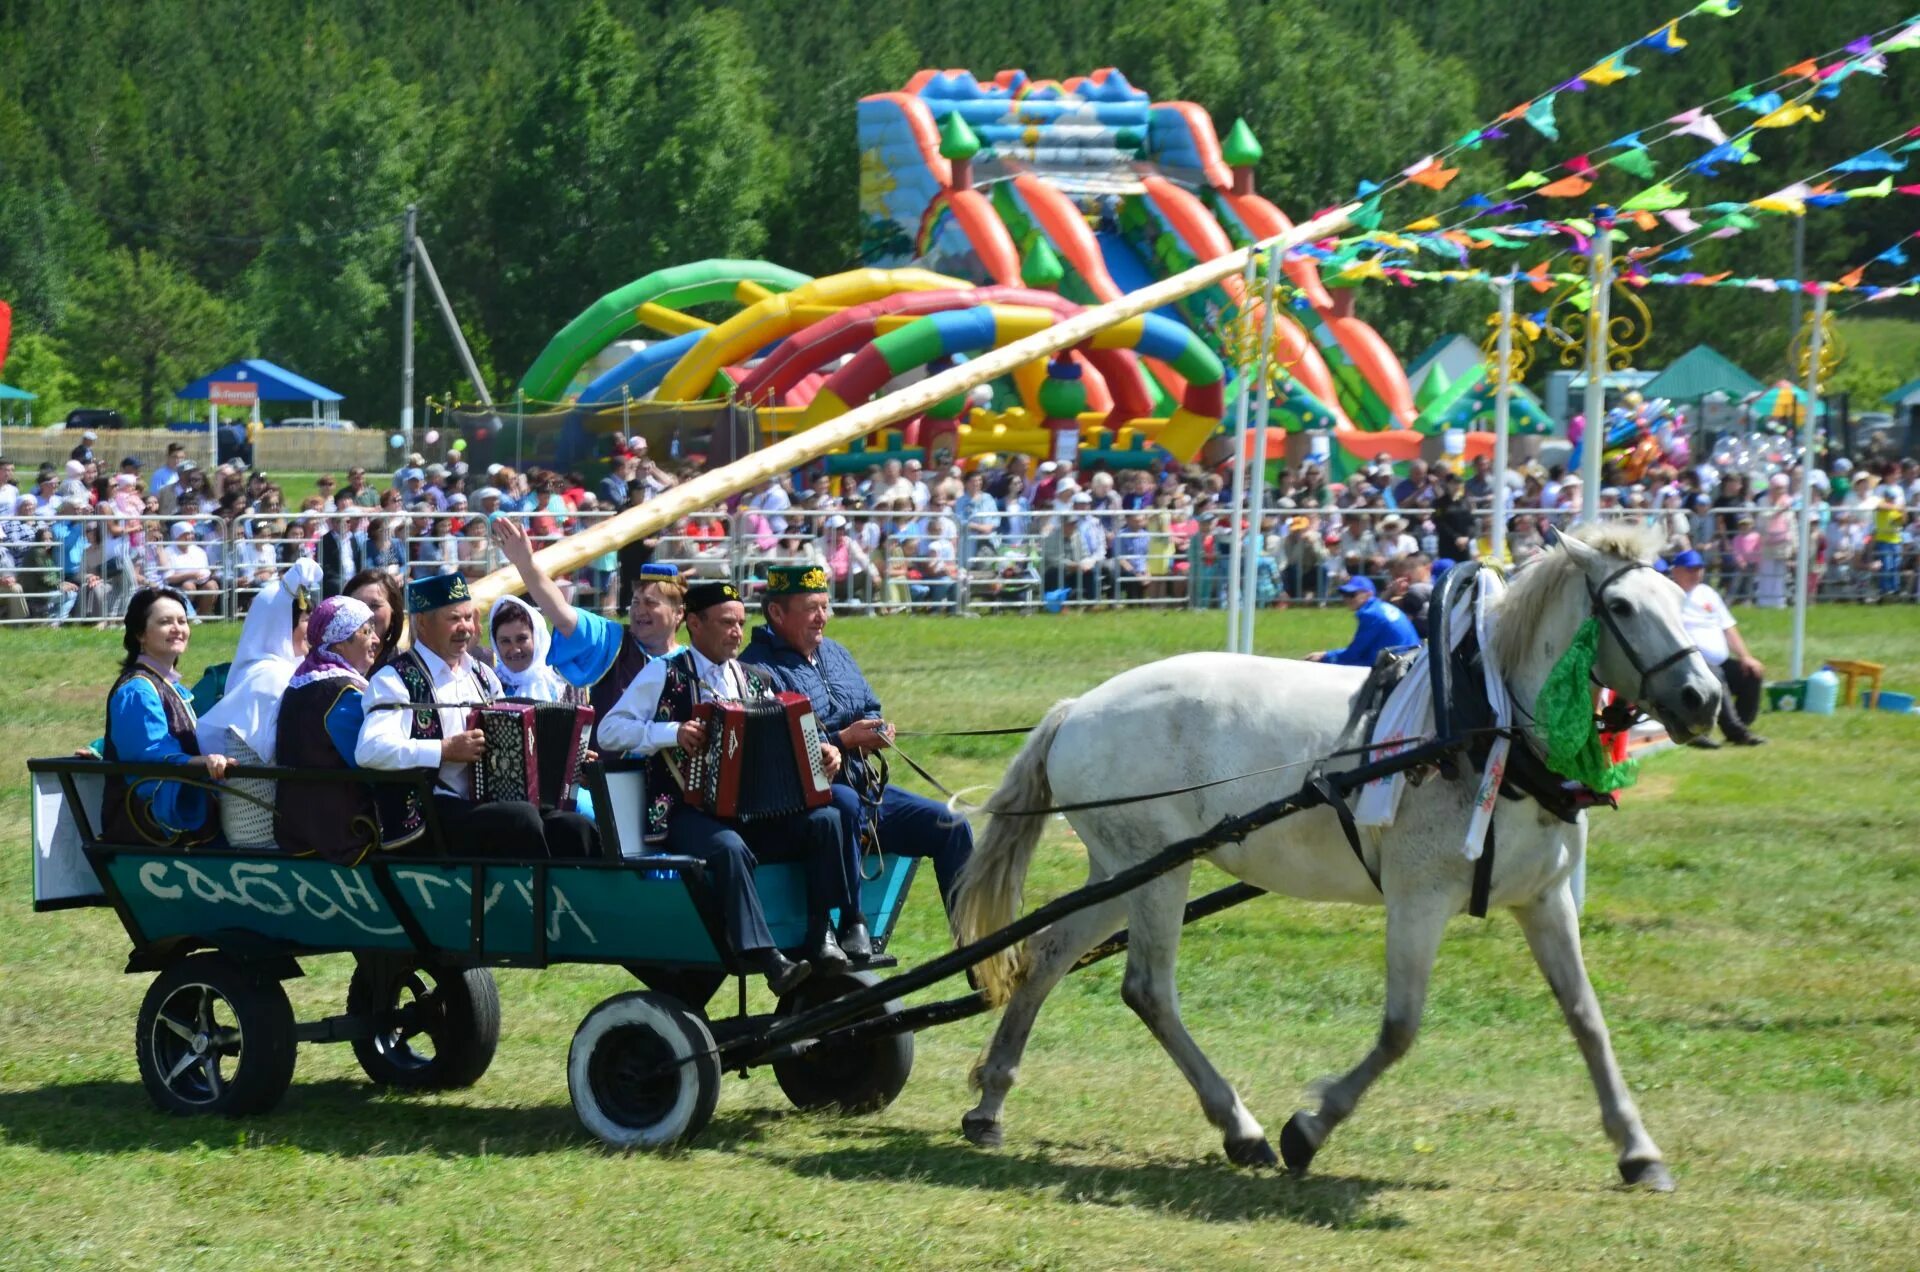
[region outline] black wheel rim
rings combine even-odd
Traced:
[[[216,988],[203,983],[181,985],[169,994],[156,1013],[150,1038],[155,1071],[169,1096],[185,1105],[207,1106],[217,1104],[233,1086],[243,1061],[243,1031],[232,1002]]]
[[[588,1066],[588,1082],[596,1104],[610,1120],[623,1126],[639,1128],[654,1126],[668,1116],[679,1101],[685,1070],[682,1065],[660,1070],[678,1058],[668,1040],[648,1026],[627,1023],[610,1029],[594,1047]]]
[[[441,990],[437,978],[430,988],[421,970],[415,969],[393,983],[380,1026],[373,1037],[374,1050],[386,1062],[398,1070],[419,1071],[431,1068],[438,1060],[434,1032],[442,1011]]]

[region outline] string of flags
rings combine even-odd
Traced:
[[[1437,190],[1443,189],[1459,174],[1459,167],[1447,167],[1448,161],[1465,151],[1479,151],[1489,142],[1508,138],[1507,124],[1525,119],[1539,129],[1541,120],[1551,121],[1552,101],[1562,93],[1578,93],[1608,86],[1641,73],[1628,59],[1642,48],[1671,56],[1680,53],[1690,42],[1680,34],[1680,24],[1698,16],[1732,18],[1742,9],[1741,0],[1703,0],[1659,25],[1638,39],[1607,54],[1584,71],[1535,98],[1525,101],[1402,170],[1397,176],[1380,182],[1362,180],[1356,194],[1362,205],[1352,220],[1366,228],[1378,228],[1381,202],[1386,195],[1411,184]]]

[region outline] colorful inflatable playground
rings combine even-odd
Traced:
[[[1074,314],[1291,228],[1289,216],[1254,188],[1260,145],[1242,120],[1221,140],[1207,111],[1190,102],[1155,102],[1111,68],[1057,82],[1006,70],[986,82],[965,71],[921,71],[902,89],[858,103],[864,268],[816,279],[761,261],[707,260],[656,271],[607,294],[555,335],[521,380],[523,401],[561,406],[560,458],[591,453],[595,434],[621,427],[625,409],[723,404],[750,411],[760,442],[814,427],[883,392],[1034,333]],[[1222,418],[1248,385],[1262,290],[1237,275],[1162,309],[1106,329],[1084,346],[952,399],[829,457],[830,468],[859,468],[885,457],[915,456],[932,463],[1012,453],[1120,467],[1221,455]],[[1353,291],[1324,281],[1313,259],[1295,254],[1282,261],[1274,326],[1270,457],[1283,453],[1288,433],[1323,432],[1336,471],[1384,453],[1399,461],[1447,448],[1470,457],[1490,451],[1493,383],[1484,366],[1463,377],[1429,377],[1416,397],[1400,360],[1377,332],[1353,314]],[[1548,420],[1529,399],[1515,395],[1514,431],[1543,431]]]

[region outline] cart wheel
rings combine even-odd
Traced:
[[[180,1115],[217,1114],[236,1117],[266,1112],[280,1100],[292,1081],[296,1045],[293,1014],[282,984],[217,953],[200,953],[172,965],[158,975],[146,993],[138,1019],[135,1048],[143,1085],[159,1110]]]
[[[406,1089],[439,1090],[469,1087],[485,1073],[496,1052],[501,1027],[498,989],[490,971],[483,968],[464,971],[418,964],[409,957],[361,956],[348,988],[347,1014],[374,1019],[375,1035],[351,1044],[362,1068],[375,1083]]]
[[[627,1149],[663,1149],[692,1139],[706,1126],[717,1104],[722,1073],[712,1036],[704,1020],[669,995],[638,991],[619,994],[600,1003],[581,1023],[570,1047],[567,1079],[575,1112],[586,1129],[611,1147]]]
[[[850,1114],[870,1113],[885,1108],[901,1093],[912,1071],[915,1039],[909,1032],[851,1044],[815,1046],[794,1057],[772,1063],[778,1085],[796,1107],[805,1110],[833,1110]],[[871,972],[853,971],[840,975],[808,980],[778,1003],[777,1017],[789,1017],[880,982]],[[865,1021],[901,1010],[901,1003],[890,1001],[860,1017]]]

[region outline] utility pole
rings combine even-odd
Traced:
[[[406,441],[403,455],[412,452],[414,440],[414,389],[415,245],[417,224],[417,206],[409,203],[405,211],[403,235],[403,255],[404,277],[403,302],[401,431]]]

